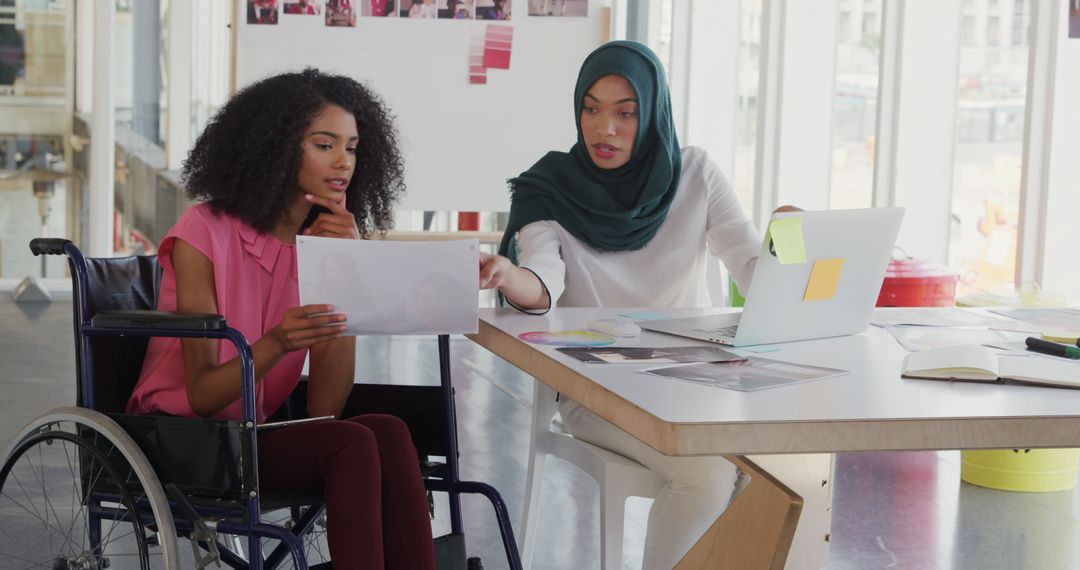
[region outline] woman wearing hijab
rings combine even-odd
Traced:
[[[637,42],[615,41],[600,47],[584,60],[573,95],[578,142],[567,152],[550,152],[510,183],[512,199],[508,224],[497,255],[481,255],[480,281],[483,288],[497,288],[507,303],[521,310],[545,312],[551,307],[707,307],[712,305],[705,279],[709,253],[721,259],[742,291],[748,291],[761,238],[743,212],[728,181],[703,150],[693,147],[680,148],[674,131],[668,87],[660,61],[652,51]],[[626,456],[652,469],[667,482],[653,505],[649,518],[643,568],[673,568],[730,503],[739,480],[736,467],[720,457],[666,457],[564,396],[558,400],[564,426],[576,437]]]

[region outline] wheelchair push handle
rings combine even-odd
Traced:
[[[65,254],[64,247],[72,242],[64,238],[33,238],[30,243],[30,249],[34,256],[43,255],[61,255]]]

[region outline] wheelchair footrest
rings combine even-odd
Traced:
[[[434,548],[435,554],[436,570],[467,570],[464,533],[451,533],[434,539]]]

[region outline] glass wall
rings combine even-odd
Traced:
[[[952,203],[952,225],[949,248],[949,265],[963,272],[960,293],[1004,288],[1011,285],[1015,277],[1017,232],[1025,115],[1025,104],[1029,49],[1028,42],[1031,8],[1029,0],[970,0],[964,4],[959,70]]]
[[[40,236],[67,236],[72,218],[72,181],[69,177],[63,142],[67,123],[66,74],[68,51],[69,3],[62,0],[0,0],[0,278],[59,277],[64,275],[65,264],[62,259],[43,260],[31,256],[25,248],[30,239]]]
[[[832,140],[832,166],[829,204],[831,208],[847,208],[870,207],[872,199],[881,29],[882,0],[838,0],[835,91],[833,107]]]
[[[753,212],[753,198],[755,178],[758,116],[758,104],[763,0],[741,0],[737,86],[738,91],[736,113],[735,154],[734,171],[731,175],[733,187],[744,211],[748,213]]]

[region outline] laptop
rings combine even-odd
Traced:
[[[762,244],[743,312],[674,319],[638,321],[642,329],[707,341],[735,347],[778,343],[857,334],[867,329],[897,237],[904,211],[901,207],[844,210],[787,212],[773,214],[772,221],[796,218],[801,219],[801,231],[805,248],[805,261],[782,264],[768,235]],[[829,279],[838,267],[839,279]]]

